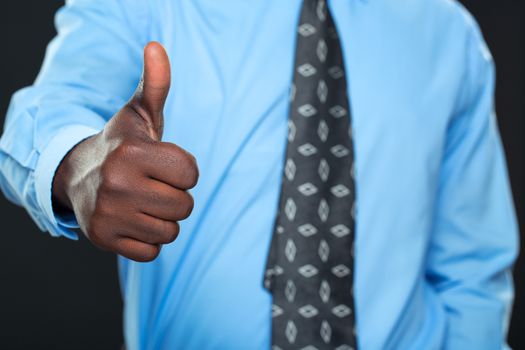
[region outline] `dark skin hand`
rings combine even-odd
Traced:
[[[73,211],[83,232],[92,243],[102,249],[112,251],[133,260],[144,262],[153,260],[158,256],[162,244],[173,243],[179,232],[179,221],[188,217],[193,209],[193,197],[186,191],[196,185],[198,178],[198,170],[195,157],[173,143],[161,142],[163,128],[163,109],[170,85],[170,68],[167,54],[160,44],[152,42],[144,48],[144,68],[142,80],[130,101],[116,113],[101,132],[83,141],[73,148],[62,161],[56,173],[53,183],[53,199],[56,210],[68,210]]]

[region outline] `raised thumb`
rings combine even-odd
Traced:
[[[168,56],[162,45],[157,42],[149,42],[144,49],[144,65],[142,77],[133,98],[134,104],[138,104],[139,112],[147,121],[156,133],[155,137],[159,140],[162,136],[164,122],[163,111],[164,105],[169,91],[170,83],[170,65]]]

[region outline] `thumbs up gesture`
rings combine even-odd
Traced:
[[[193,208],[193,197],[186,191],[195,186],[198,178],[198,171],[195,158],[187,152],[174,144],[161,141],[163,129],[163,109],[170,85],[170,67],[168,57],[161,44],[152,42],[145,47],[143,77],[130,101],[112,117],[101,132],[85,140],[74,147],[62,161],[55,175],[53,183],[53,198],[55,210],[73,210],[81,229],[92,243],[102,249],[109,250],[136,261],[150,261],[156,258],[160,251],[161,245],[173,242],[179,233],[178,221],[188,218]]]

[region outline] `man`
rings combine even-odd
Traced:
[[[501,145],[493,112],[494,65],[476,24],[457,3],[443,0],[405,1],[366,0],[208,1],[69,1],[57,16],[58,35],[48,48],[43,68],[34,85],[14,95],[0,144],[1,186],[7,197],[26,208],[42,230],[75,239],[77,227],[98,247],[118,253],[125,306],[124,323],[128,349],[353,349],[504,349],[513,293],[510,270],[517,254],[517,230]]]

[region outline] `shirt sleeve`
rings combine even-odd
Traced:
[[[48,46],[43,66],[34,84],[17,92],[13,97],[7,113],[3,134],[0,140],[0,187],[8,199],[25,208],[41,230],[48,231],[54,236],[77,238],[72,228],[78,227],[74,217],[59,217],[54,214],[51,199],[51,187],[54,174],[61,160],[74,145],[101,130],[107,121],[130,97],[140,77],[142,66],[142,49],[146,42],[148,19],[147,1],[129,0],[124,6],[119,0],[71,0],[56,15],[56,25],[58,34]]]
[[[518,244],[518,231],[503,151],[498,131],[494,108],[494,65],[489,51],[475,22],[469,18],[470,30],[466,44],[465,70],[462,91],[458,98],[456,112],[450,121],[442,166],[433,233],[429,248],[427,270],[427,278],[439,296],[447,316],[447,333],[444,349],[507,349],[506,338],[513,299],[513,285],[511,269],[517,256]]]

